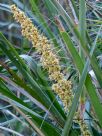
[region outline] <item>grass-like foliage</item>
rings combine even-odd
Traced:
[[[53,0],[31,0],[27,1],[19,0],[11,0],[11,2],[7,2],[6,0],[1,0],[0,5],[0,13],[1,11],[0,20],[0,115],[0,135],[13,136],[31,136],[35,135],[42,136],[98,136],[102,135],[102,85],[102,47],[101,49],[102,39],[101,35],[102,21],[101,19],[102,15],[102,1],[68,0],[63,1]]]

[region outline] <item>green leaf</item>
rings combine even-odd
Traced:
[[[102,87],[102,73],[101,69],[98,65],[97,59],[95,58],[94,53],[91,58],[90,56],[90,49],[89,49],[87,44],[86,44],[84,40],[83,42],[82,35],[81,37],[79,30],[78,32],[77,26],[66,12],[59,2],[55,0],[53,0],[51,1],[50,1],[58,12],[62,17],[65,21],[67,25],[68,25],[70,30],[74,36],[77,40],[78,41],[79,39],[80,43],[81,47],[82,47],[83,51],[90,60],[92,68],[93,68],[93,72],[94,71],[98,81],[101,87]],[[53,3],[51,2],[53,1]]]
[[[43,90],[53,102],[54,105],[63,116],[65,119],[66,117],[62,108],[59,104],[52,90],[50,90],[52,89],[48,87],[48,83],[49,84],[45,78],[41,70],[40,69],[40,73],[38,69],[39,67],[39,65],[37,65],[33,58],[31,56],[25,55],[20,55],[20,57],[22,57],[26,62],[28,66],[33,72],[36,76],[35,78],[38,80],[36,81],[41,80],[40,84],[43,86]],[[15,83],[23,88],[24,88],[24,90],[28,92],[32,97],[37,99],[38,100],[39,100],[39,96],[38,98],[36,94],[35,95],[33,89],[28,86],[24,80],[23,80],[14,72],[8,67],[8,68],[5,69],[10,73],[10,74],[12,77],[12,79]]]
[[[33,116],[33,120],[37,126],[40,126],[40,128],[42,131],[43,133],[44,131],[45,136],[50,136],[48,135],[53,136],[60,136],[60,134],[57,129],[55,131],[55,129],[52,125],[48,123],[44,120],[43,120],[36,118]]]
[[[51,30],[47,23],[46,22],[42,14],[39,9],[34,0],[30,0],[30,5],[31,3],[32,10],[34,13],[35,14],[39,17],[39,21],[40,21],[43,27],[44,27],[47,32],[50,39],[51,40],[53,41],[54,45],[54,46],[58,52],[59,56],[61,56],[62,60],[65,62],[67,61],[65,60],[66,54],[65,56],[64,51],[62,47],[58,44],[56,36]],[[46,2],[45,0],[46,4],[47,3],[48,6],[49,1]],[[55,28],[57,29],[56,25]],[[60,49],[60,53],[59,51]]]
[[[43,110],[48,113],[48,111],[42,104],[32,97],[32,95],[31,95],[24,90],[24,89],[19,86],[16,85],[18,84],[16,84],[7,77],[3,75],[0,74],[0,78],[4,81],[9,85],[13,87],[13,89],[14,87],[16,91],[22,94],[27,97],[39,107]],[[21,82],[22,84],[22,81]],[[25,84],[25,86],[26,86],[26,85]]]
[[[22,74],[24,77],[28,82],[33,89],[33,91],[37,96],[38,97],[39,97],[40,102],[48,109],[56,120],[61,126],[64,125],[64,119],[63,114],[62,116],[60,112],[58,112],[58,111],[53,104],[53,102],[51,102],[51,101],[40,87],[37,82],[36,82],[32,76],[32,75],[30,71],[24,62],[17,53],[15,49],[13,47],[8,41],[2,34],[1,32],[0,34],[0,38],[1,44],[0,42],[0,47],[4,52],[10,59]]]
[[[86,41],[86,4],[85,0],[80,0],[79,3],[79,31],[83,41]],[[84,53],[81,46],[79,48],[80,55],[83,60],[84,62],[85,60],[85,58]]]
[[[34,0],[30,0],[30,5],[31,3],[32,10],[34,13],[35,14],[39,17],[39,19],[43,26],[46,30],[48,33],[50,39],[52,39],[55,44],[56,47],[58,47],[58,45],[54,35],[51,31],[43,17],[43,16],[39,10],[37,5],[36,4]]]
[[[85,76],[84,74],[82,77],[83,78],[84,78],[83,81],[80,82],[80,86],[79,85],[78,91],[79,89],[78,93],[79,91],[80,93],[76,95],[79,95],[81,93],[82,85],[83,87],[84,80],[85,80],[85,82],[85,86],[88,93],[90,97],[90,99],[92,103],[97,116],[99,120],[100,125],[102,126],[102,112],[100,112],[100,110],[102,107],[102,106],[99,99],[97,95],[97,93],[93,84],[92,83],[91,79],[89,75],[87,75],[86,80],[85,79]],[[84,66],[82,61],[72,42],[69,36],[66,32],[62,32],[61,35],[62,33],[62,37],[65,42],[70,53],[76,66],[80,73],[81,74],[82,74],[83,68]],[[87,73],[87,66],[89,65],[89,61],[88,59],[86,66],[85,65],[86,69],[84,71],[86,75]],[[91,54],[92,56],[92,54],[94,50],[92,50]],[[78,98],[78,96],[76,96],[77,98]],[[77,104],[78,103],[73,103],[76,104]],[[67,126],[68,128],[70,127],[68,126]],[[70,117],[69,120],[71,119]],[[77,99],[75,99],[77,100],[79,99]],[[76,106],[78,105],[74,105]],[[82,82],[83,82],[83,83],[81,83]]]
[[[6,95],[7,99],[10,99],[11,103],[12,103],[17,106],[24,110],[24,111],[28,112],[33,119],[33,120],[36,125],[36,129],[38,133],[42,134],[42,136],[46,135],[47,136],[49,136],[49,133],[46,133],[50,131],[49,130],[51,131],[51,136],[53,136],[54,133],[55,135],[56,136],[60,136],[60,135],[55,127],[54,127],[50,124],[45,121],[44,122],[42,121],[45,119],[41,118],[42,117],[30,109],[30,107],[20,99],[15,96],[7,87],[4,82],[0,79],[0,93],[2,93],[5,97]],[[43,122],[42,128],[43,129],[40,129],[41,123]],[[48,129],[46,132],[46,127]],[[44,135],[43,134],[44,132]]]
[[[73,102],[68,114],[64,129],[62,135],[63,136],[68,136],[72,123],[74,115],[77,109],[78,104],[80,96],[83,90],[83,88],[81,88],[85,85],[84,84],[87,74],[88,68],[87,68],[89,64],[89,61],[87,62],[86,63],[81,76],[79,82],[79,84],[76,90],[75,89],[76,94],[75,92],[75,98],[74,96]]]
[[[37,114],[38,113],[36,113],[32,110],[31,110],[29,106],[20,99],[16,97],[16,95],[11,92],[5,84],[1,78],[0,79],[0,90],[1,94],[2,94],[11,100],[18,105],[20,106],[18,107],[21,107],[25,110],[31,114],[35,114],[35,115],[40,116],[38,115]]]

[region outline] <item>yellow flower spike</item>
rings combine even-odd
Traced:
[[[77,113],[76,111],[75,120],[76,118],[75,122],[79,124],[82,136],[92,136],[85,121],[85,120],[80,118],[80,115],[79,110]]]
[[[38,29],[34,26],[31,20],[25,16],[24,12],[23,12],[14,5],[13,6],[12,4],[11,9],[14,15],[15,20],[19,23],[21,24],[22,31],[22,35],[26,37],[29,41],[31,41],[33,45],[36,49],[41,55],[41,61],[43,66],[47,71],[48,69],[49,77],[50,79],[56,81],[56,84],[53,84],[52,87],[54,91],[58,94],[62,101],[65,107],[65,109],[69,108],[70,104],[71,105],[73,94],[71,90],[71,81],[67,81],[64,77],[63,73],[61,73],[61,68],[59,64],[59,60],[57,56],[54,52],[51,47],[52,47],[51,44],[47,38],[39,33]]]

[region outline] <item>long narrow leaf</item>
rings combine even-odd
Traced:
[[[90,51],[88,47],[85,42],[85,40],[84,42],[78,30],[76,25],[74,23],[70,17],[66,12],[58,1],[54,0],[53,0],[53,4],[50,0],[51,5],[52,3],[53,5],[58,12],[60,15],[61,13],[61,15],[68,25],[70,29],[73,34],[77,39],[78,40],[80,41],[80,44],[87,57],[89,57],[91,64],[92,67],[98,80],[101,87],[102,87],[102,72],[99,66],[98,65],[97,61],[94,55],[94,53],[92,57],[90,57]]]
[[[83,41],[86,41],[86,10],[85,3],[86,5],[85,0],[80,0],[79,5],[79,30],[80,34],[82,37]],[[81,46],[80,46],[79,50],[80,48],[80,55],[84,62],[85,60],[85,58],[84,53]]]
[[[97,116],[99,120],[101,127],[102,125],[102,112],[100,112],[100,110],[102,107],[102,106],[99,99],[97,95],[97,93],[93,84],[92,83],[91,79],[89,75],[87,75],[85,83],[86,88],[90,97],[90,99],[92,103]],[[62,32],[62,35],[63,39],[67,45],[69,51],[78,70],[79,70],[80,74],[82,74],[83,68],[84,66],[82,61],[79,55],[74,47],[74,46],[71,40],[70,39],[70,38],[66,32]]]
[[[74,115],[77,109],[78,104],[80,96],[82,92],[82,88],[84,85],[84,84],[87,74],[88,69],[87,68],[89,64],[89,60],[88,63],[87,62],[83,70],[82,75],[80,79],[79,84],[76,90],[75,89],[76,94],[75,92],[75,97],[74,97],[72,105],[67,118],[65,126],[63,131],[62,136],[68,136],[72,123]]]
[[[46,95],[44,92],[33,78],[32,79],[31,72],[29,72],[28,67],[27,69],[26,67],[24,61],[22,64],[23,59],[22,61],[21,59],[14,48],[13,47],[8,41],[2,34],[1,32],[0,35],[1,39],[0,40],[2,43],[0,43],[0,46],[4,52],[12,61],[22,74],[24,77],[30,84],[34,90],[37,96],[40,96],[41,103],[45,105],[44,106],[48,109],[49,109],[53,116],[60,124],[60,125],[64,124],[64,119],[62,115],[58,111],[50,100]],[[18,61],[19,59],[20,61],[20,62]],[[26,72],[26,69],[28,70]]]

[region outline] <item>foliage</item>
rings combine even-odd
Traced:
[[[1,18],[0,21],[0,89],[0,127],[1,131],[0,132],[8,136],[11,134],[14,135],[24,136],[28,135],[55,136],[73,136],[77,136],[81,134],[81,128],[80,124],[76,122],[75,115],[78,110],[81,114],[81,115],[88,127],[88,129],[93,136],[98,136],[102,135],[101,131],[102,129],[102,92],[101,94],[102,86],[102,51],[101,47],[102,39],[101,33],[102,23],[102,2],[100,1],[96,2],[92,0],[88,1],[82,0],[77,1],[71,0],[60,1],[54,0],[39,0],[41,1],[33,0],[28,1],[20,0],[13,0],[9,2],[5,0],[1,0],[0,5]],[[21,29],[19,24],[14,21],[13,15],[10,9],[10,5],[16,4],[18,8],[24,11],[25,13],[32,21],[41,34],[46,36],[52,45],[52,49],[59,59],[63,74],[64,74],[66,79],[72,81],[72,91],[74,94],[74,96],[71,107],[66,111],[64,108],[62,101],[59,96],[59,94],[55,93],[51,87],[54,82],[50,80],[48,74],[47,70],[43,68],[40,59],[41,56],[27,39],[21,35]]]

